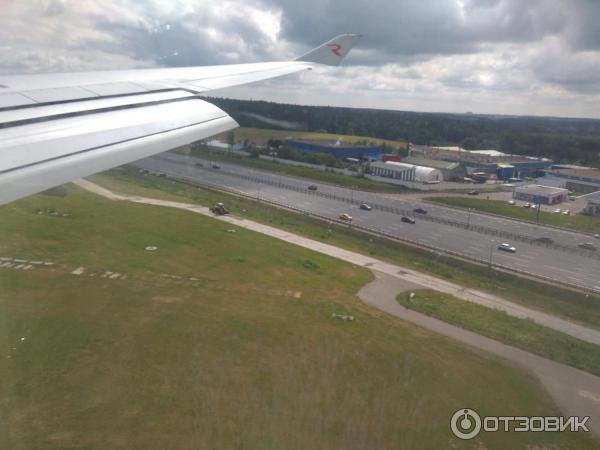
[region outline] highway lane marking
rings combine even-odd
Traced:
[[[558,267],[554,267],[545,265],[543,266],[549,269],[556,270],[567,273],[567,274],[576,275],[580,275],[580,273],[578,272],[574,272],[570,270],[565,269]]]
[[[529,266],[529,264],[525,264],[520,262],[514,262],[513,264],[520,267],[528,268]]]

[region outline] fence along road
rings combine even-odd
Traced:
[[[357,206],[363,201],[363,192],[353,191],[350,196],[339,195],[339,191],[325,192],[329,185],[319,185],[319,191],[306,190],[310,182],[293,178],[265,173],[220,163],[220,170],[211,169],[210,162],[168,154],[139,161],[134,165],[156,173],[165,173],[172,177],[215,188],[243,194],[329,220],[336,220],[341,212],[352,212],[354,218],[352,226],[433,250],[480,262],[491,263],[495,266],[575,287],[600,292],[600,259],[591,252],[581,252],[582,249],[540,244],[530,236],[520,235],[475,224],[468,225],[452,219],[430,215],[425,216],[417,215],[418,226],[402,224],[398,217],[402,215],[412,215],[411,209],[369,201],[374,208],[372,212],[360,211]],[[497,251],[496,246],[506,238],[520,241],[517,255]],[[195,166],[199,161],[204,167]]]

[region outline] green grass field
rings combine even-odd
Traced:
[[[405,187],[372,180],[367,178],[363,178],[339,173],[327,172],[317,169],[309,167],[289,165],[272,160],[253,158],[237,154],[232,154],[217,150],[203,149],[193,150],[193,154],[206,159],[234,164],[261,170],[323,182],[363,190],[375,192],[399,192],[408,191]]]
[[[494,293],[512,301],[599,329],[600,325],[600,296],[575,292],[517,276],[441,255],[436,255],[426,251],[386,239],[367,235],[344,226],[329,225],[319,220],[266,205],[250,199],[242,198],[202,188],[197,188],[176,182],[155,177],[142,176],[132,169],[118,169],[102,175],[97,175],[91,178],[100,184],[117,191],[153,197],[198,203],[207,206],[220,201],[225,202],[234,214],[294,232],[310,238],[335,245],[438,276],[456,283]]]
[[[398,301],[407,308],[418,311],[464,328],[536,354],[567,364],[600,376],[600,347],[580,340],[537,324],[532,321],[512,317],[503,312],[456,298],[451,295],[429,290],[416,290],[414,298],[410,299],[407,292],[398,296]]]
[[[426,197],[430,201],[456,207],[471,208],[481,211],[519,219],[535,222],[537,218],[537,209],[533,209],[525,208],[514,205],[509,205],[507,201],[499,200],[488,200],[463,197]],[[600,233],[600,219],[597,217],[581,215],[572,215],[566,216],[562,214],[556,214],[543,211],[540,211],[539,218],[541,223],[575,230],[590,233]]]
[[[361,141],[367,141],[375,145],[386,145],[392,148],[405,147],[407,142],[401,141],[396,141],[370,137],[338,134],[332,134],[320,132],[282,130],[241,127],[233,130],[236,141],[243,141],[247,139],[251,142],[261,145],[266,144],[269,139],[282,140],[288,138],[332,141],[336,141],[341,138],[343,142],[351,144]],[[215,137],[227,143],[227,133]]]
[[[1,448],[12,449],[175,449],[346,449],[350,448],[407,449],[459,448],[464,449],[596,449],[599,443],[585,434],[489,433],[465,443],[450,436],[448,417],[458,408],[469,406],[483,414],[556,415],[556,406],[533,378],[504,363],[374,310],[360,303],[354,294],[372,275],[364,269],[201,216],[177,210],[109,201],[72,187],[65,198],[36,196],[0,207],[0,256],[54,262],[31,271],[0,267],[0,344],[5,356],[0,359]],[[352,314],[357,320],[348,323],[332,317],[332,313]],[[121,274],[115,279],[101,277],[108,271]],[[36,213],[48,209],[59,211],[58,215]],[[147,245],[158,246],[156,252],[145,251]],[[81,275],[70,273],[81,266]]]

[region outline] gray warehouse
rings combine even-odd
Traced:
[[[594,193],[586,195],[582,198],[585,198],[587,203],[583,213],[594,216],[600,216],[600,191]]]

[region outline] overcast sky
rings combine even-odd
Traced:
[[[218,0],[0,0],[0,72],[5,74],[256,62],[292,58],[340,33],[353,32],[365,35],[341,67],[311,72],[246,87],[219,91],[218,95],[295,103],[407,110],[567,116],[600,118],[600,0]]]

